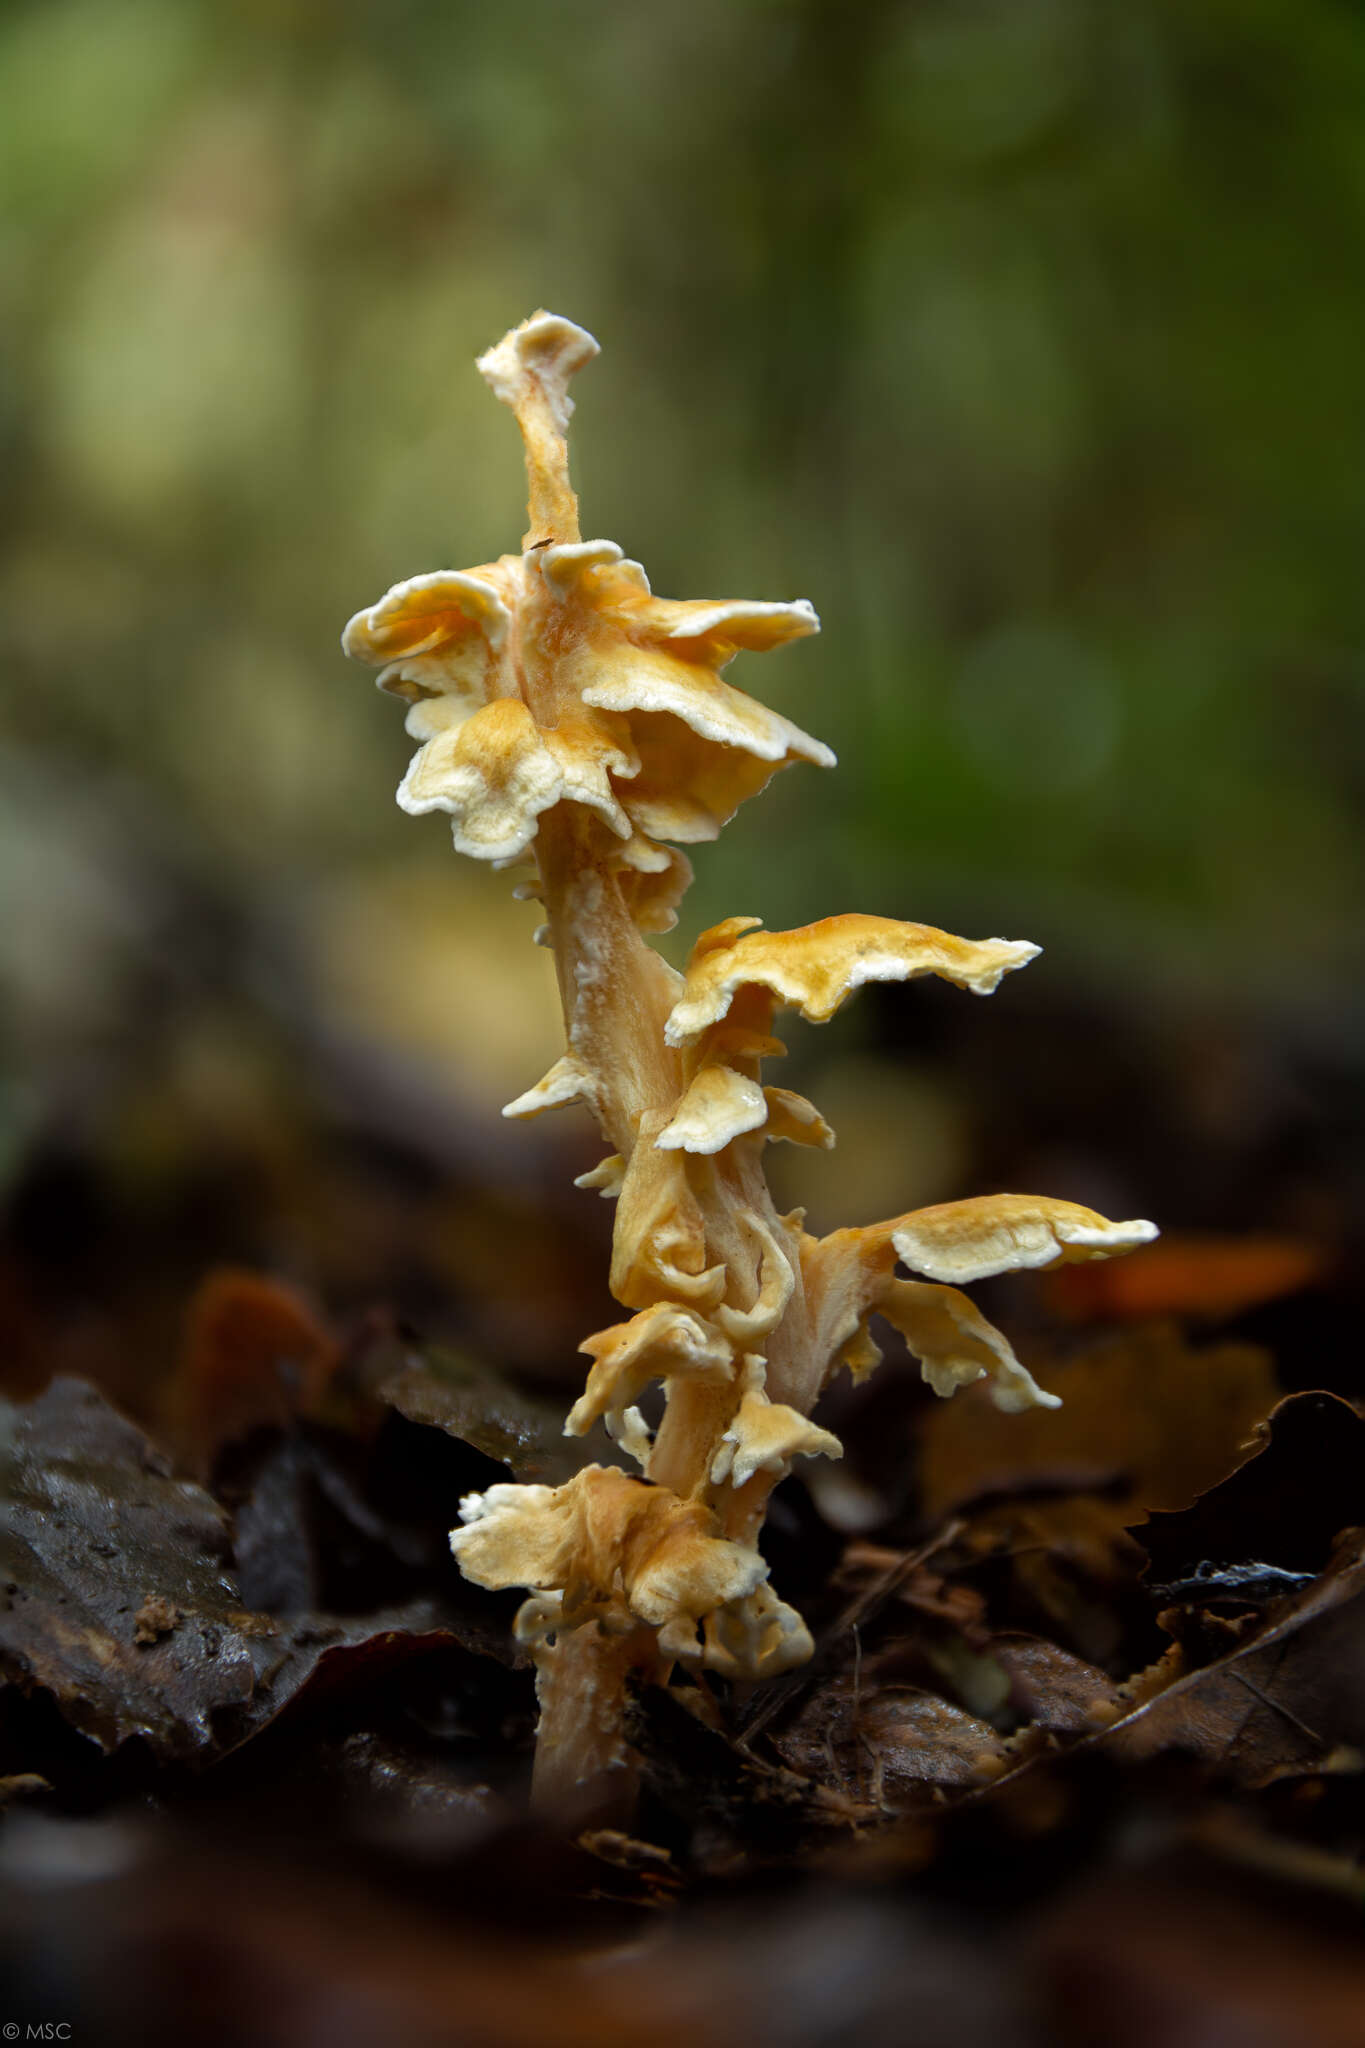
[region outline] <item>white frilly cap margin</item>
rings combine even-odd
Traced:
[[[600,345],[590,333],[564,317],[541,310],[505,335],[501,341],[477,359],[477,367],[499,401],[514,407],[520,399],[528,371],[536,377],[550,405],[552,417],[561,434],[566,432],[575,406],[568,390],[569,379],[600,352]]]

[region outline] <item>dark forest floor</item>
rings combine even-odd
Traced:
[[[508,1632],[517,1597],[485,1594],[458,1577],[445,1540],[460,1495],[506,1474],[555,1480],[604,1447],[559,1436],[578,1336],[605,1321],[603,1216],[569,1190],[577,1137],[497,1166],[367,1054],[302,1033],[270,1056],[310,1072],[286,1119],[271,1095],[227,1137],[176,1113],[173,1140],[130,1163],[122,1108],[147,1074],[113,1067],[37,1133],[10,1196],[0,1276],[0,1982],[0,2022],[69,2024],[73,2041],[583,2043],[639,2037],[754,2043],[1173,2043],[1185,2048],[1365,2043],[1365,1373],[1359,1344],[1360,1084],[1268,1032],[1110,1015],[1077,999],[1003,1020],[918,1004],[911,1043],[878,1007],[879,1051],[952,1072],[978,1106],[971,1191],[1037,1183],[1048,1160],[1122,1192],[1109,1213],[1154,1213],[1168,1235],[1126,1263],[1008,1282],[985,1298],[1062,1411],[1006,1418],[971,1392],[938,1404],[894,1347],[872,1381],[828,1398],[846,1461],[787,1481],[768,1526],[774,1582],[809,1618],[819,1647],[810,1667],[765,1690],[683,1682],[634,1703],[646,1790],[632,1830],[559,1831],[526,1815],[534,1694]]]

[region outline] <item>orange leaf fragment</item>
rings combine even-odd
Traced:
[[[338,1346],[300,1295],[281,1282],[252,1270],[226,1267],[211,1271],[187,1306],[184,1346],[166,1390],[165,1422],[182,1454],[196,1469],[207,1471],[221,1447],[261,1427],[284,1426],[293,1416],[317,1411],[340,1357]]]
[[[1305,1240],[1269,1235],[1238,1237],[1191,1233],[1169,1236],[1117,1263],[1066,1267],[1050,1273],[1044,1283],[1049,1308],[1072,1321],[1139,1319],[1156,1315],[1196,1315],[1222,1320],[1269,1301],[1295,1293],[1326,1276],[1333,1261],[1328,1249]]]

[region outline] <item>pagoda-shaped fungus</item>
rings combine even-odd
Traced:
[[[981,995],[1038,953],[1027,941],[967,940],[918,924],[852,913],[783,933],[734,917],[702,934],[681,977],[643,941],[671,926],[692,874],[681,846],[707,840],[782,767],[833,764],[828,748],[722,678],[737,653],[772,651],[819,629],[808,601],[663,600],[613,541],[582,539],[567,465],[568,378],[598,352],[588,333],[542,312],[509,333],[478,365],[523,430],[531,510],[521,552],[467,571],[438,571],[405,580],[346,626],[345,649],[380,669],[379,686],[408,701],[407,728],[419,746],[398,793],[405,810],[447,812],[457,849],[500,866],[529,859],[558,969],[568,1043],[565,1057],[505,1109],[512,1118],[579,1103],[598,1119],[610,1151],[578,1184],[616,1202],[611,1291],[630,1315],[584,1342],[592,1367],[565,1429],[579,1435],[600,1418],[644,1476],[591,1465],[562,1487],[499,1485],[462,1503],[452,1546],[465,1574],[484,1586],[527,1588],[516,1631],[536,1663],[541,1712],[536,1787],[545,1799],[618,1794],[633,1778],[623,1713],[629,1680],[663,1683],[678,1662],[746,1681],[775,1675],[810,1655],[810,1633],[772,1589],[757,1543],[769,1493],[799,1458],[841,1455],[838,1439],[809,1419],[822,1389],[842,1366],[861,1376],[878,1361],[868,1319],[878,1313],[899,1329],[938,1394],[986,1377],[1001,1408],[1053,1404],[957,1283],[1068,1260],[1110,1257],[1152,1237],[1148,1222],[1112,1223],[1075,1203],[1010,1194],[949,1203],[815,1240],[774,1208],[760,1166],[767,1140],[829,1146],[834,1134],[804,1097],[762,1081],[762,1062],[784,1052],[771,1027],[780,1007],[822,1023],[862,984],[934,975]],[[642,1403],[655,1383],[664,1389],[662,1419],[652,1433]]]

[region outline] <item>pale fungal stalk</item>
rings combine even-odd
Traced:
[[[701,934],[680,976],[645,941],[672,926],[692,871],[679,845],[708,840],[779,769],[798,760],[832,766],[830,750],[720,677],[737,651],[767,651],[819,630],[809,602],[663,601],[615,543],[582,539],[567,466],[568,378],[598,351],[592,337],[566,320],[539,312],[479,360],[485,379],[516,415],[525,441],[531,521],[521,552],[467,572],[435,572],[403,582],[346,626],[346,651],[381,668],[380,686],[408,700],[407,729],[421,744],[397,795],[405,810],[448,812],[457,849],[503,867],[529,861],[557,966],[568,1044],[564,1058],[503,1113],[518,1118],[577,1101],[595,1114],[611,1151],[579,1184],[617,1201],[610,1288],[629,1316],[583,1343],[592,1367],[565,1430],[582,1435],[598,1418],[645,1476],[591,1464],[560,1488],[505,1484],[463,1501],[451,1545],[467,1577],[489,1588],[528,1588],[516,1631],[537,1665],[540,1709],[535,1792],[545,1802],[597,1799],[632,1782],[623,1722],[627,1681],[664,1682],[677,1664],[756,1681],[798,1665],[813,1647],[803,1620],[773,1592],[757,1543],[769,1495],[799,1457],[840,1456],[840,1442],[808,1417],[841,1365],[860,1377],[878,1361],[868,1319],[880,1313],[900,1331],[938,1394],[987,1376],[1002,1408],[1053,1404],[957,1284],[1016,1269],[1109,1256],[1152,1238],[1149,1222],[1114,1223],[1067,1201],[1009,1195],[955,1202],[817,1239],[774,1207],[762,1170],[769,1139],[829,1147],[834,1136],[808,1100],[761,1080],[779,1007],[821,1023],[862,983],[935,975],[982,995],[1039,950],[1023,941],[968,941],[916,924],[854,914],[775,934],[737,917]],[[653,1437],[638,1402],[656,1380],[667,1398]]]

